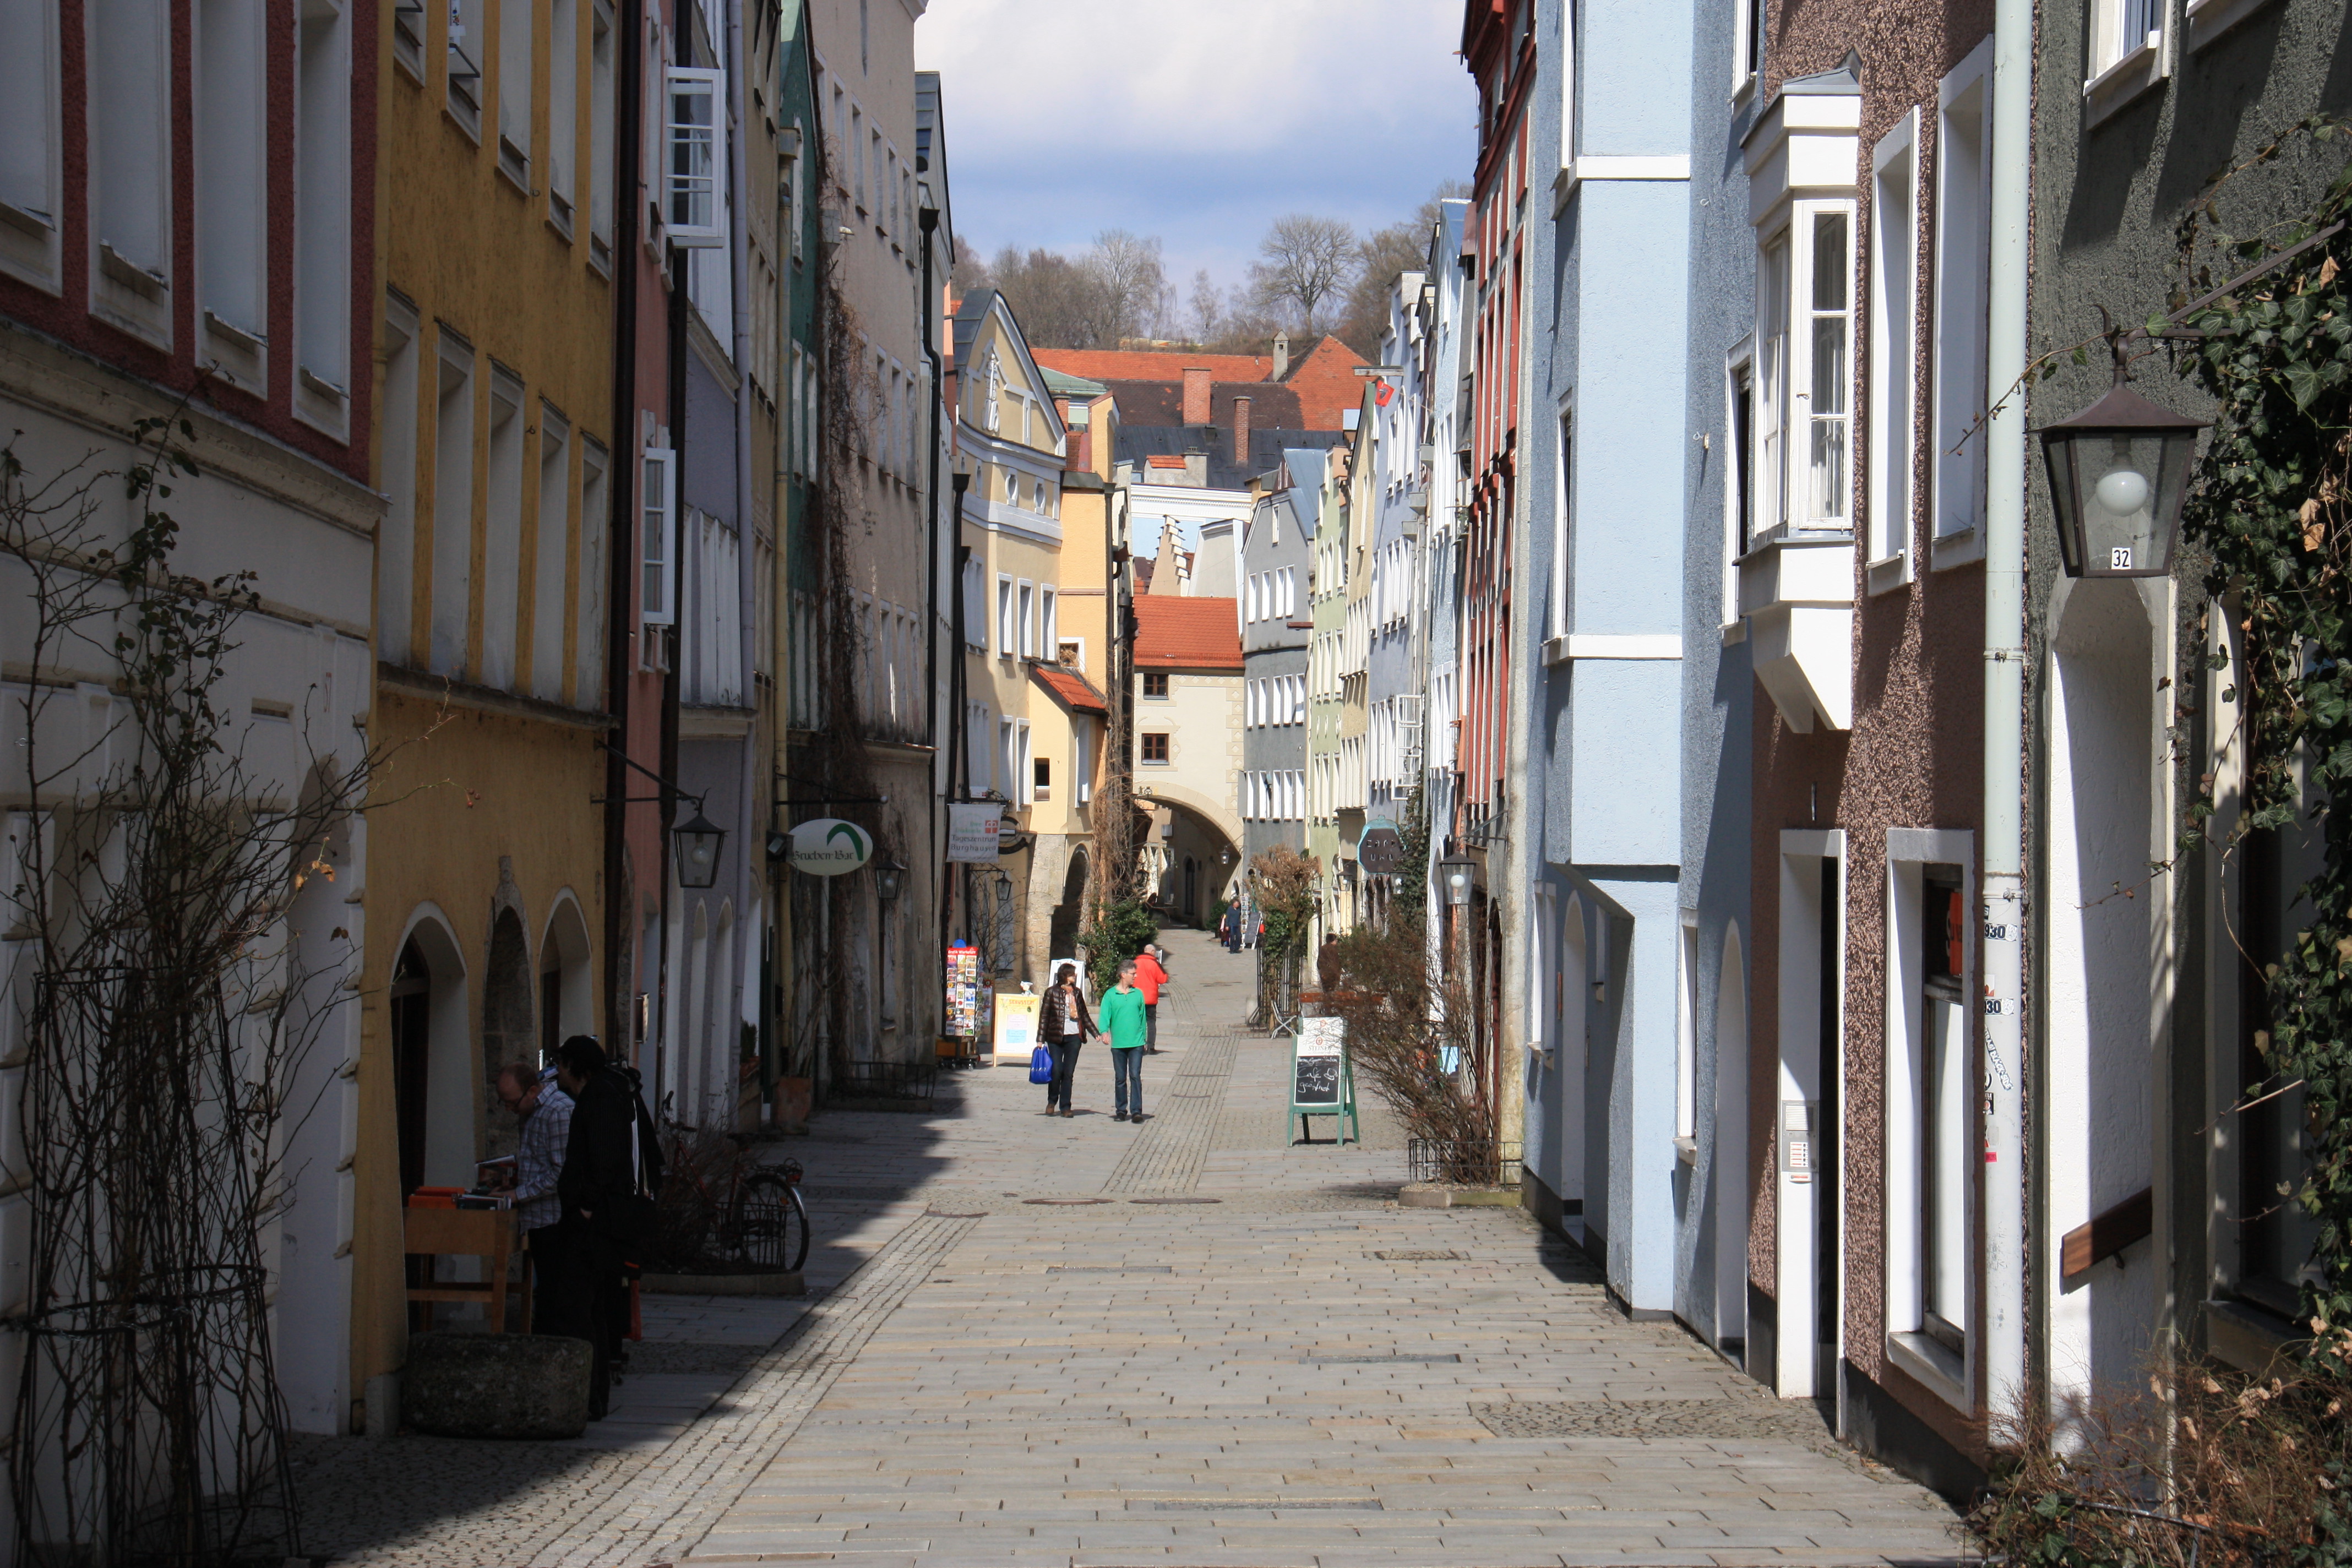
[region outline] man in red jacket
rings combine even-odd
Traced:
[[[1170,981],[1161,960],[1164,951],[1154,944],[1147,944],[1136,961],[1136,984],[1143,994],[1146,1023],[1145,1054],[1159,1054],[1156,1046],[1156,1009],[1160,988]]]

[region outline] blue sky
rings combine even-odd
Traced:
[[[1076,251],[1105,227],[1160,236],[1183,310],[1195,269],[1205,266],[1223,287],[1240,283],[1270,220],[1300,210],[1374,228],[1406,216],[1447,177],[1467,178],[1475,150],[1475,93],[1454,51],[1462,21],[1456,0],[933,0],[914,35],[919,68],[940,70],[957,236],[986,256],[1009,242]]]

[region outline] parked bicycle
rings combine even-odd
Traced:
[[[804,1263],[811,1238],[809,1217],[800,1189],[804,1169],[797,1159],[765,1164],[738,1134],[706,1131],[666,1119],[663,1129],[668,1157],[668,1178],[660,1195],[667,1264],[681,1272],[714,1268],[723,1270],[798,1270]]]

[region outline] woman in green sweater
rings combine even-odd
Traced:
[[[1097,1011],[1100,1030],[1109,1042],[1114,1070],[1116,1121],[1145,1121],[1142,1106],[1140,1066],[1148,1031],[1143,994],[1136,985],[1137,963],[1132,957],[1121,963],[1116,986],[1103,996]]]

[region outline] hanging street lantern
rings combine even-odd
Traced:
[[[705,819],[698,801],[694,817],[672,830],[680,887],[690,889],[707,889],[716,885],[719,856],[727,831]]]
[[[2064,571],[2072,577],[2160,577],[2169,574],[2197,434],[2210,424],[2173,413],[2142,397],[2126,384],[2120,352],[2116,385],[2088,409],[2041,430]]]
[[[894,903],[900,894],[906,867],[894,858],[887,861],[876,863],[874,868],[877,896],[887,905]]]
[[[1476,863],[1468,857],[1456,854],[1441,859],[1439,866],[1446,902],[1453,907],[1466,907],[1470,902],[1477,868]]]

